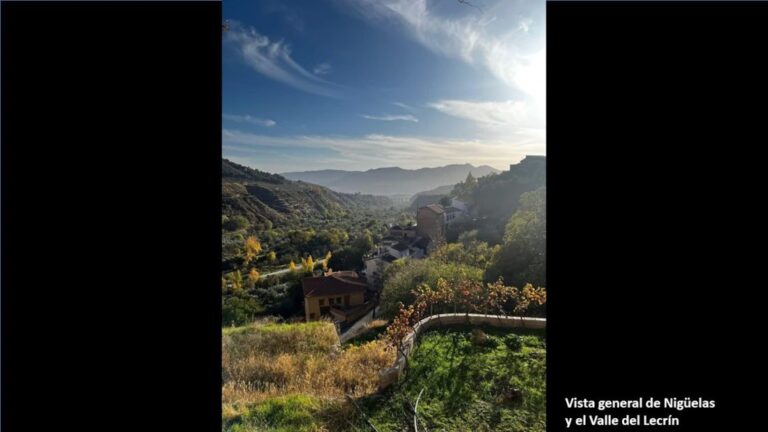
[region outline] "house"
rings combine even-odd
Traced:
[[[367,312],[373,304],[365,301],[368,285],[365,280],[359,278],[355,271],[338,271],[336,272],[328,272],[320,276],[307,277],[302,279],[302,285],[304,297],[305,317],[307,322],[316,320],[323,316],[330,316],[335,322],[346,323],[352,322]]]
[[[426,256],[431,244],[430,238],[417,235],[417,227],[412,227],[402,228],[396,225],[390,228],[389,234],[380,241],[376,249],[364,257],[365,270],[365,274],[368,284],[375,293],[382,288],[382,280],[384,272],[387,266],[397,259],[420,259]]]
[[[389,228],[389,236],[394,238],[403,239],[412,239],[417,236],[416,231],[416,226],[410,226],[402,227],[398,225],[395,225]]]
[[[455,198],[451,198],[451,202],[450,206],[459,210],[465,212],[469,209],[466,203],[454,197]]]
[[[446,208],[445,209],[445,223],[448,225],[452,224],[463,219],[465,215],[465,212],[458,208],[451,206]]]
[[[430,252],[440,245],[445,243],[445,237],[446,215],[445,210],[440,204],[431,204],[417,209],[417,224],[416,228],[418,236],[430,238],[430,243],[428,252]]]
[[[371,255],[365,259],[365,273],[368,284],[373,290],[380,290],[383,285],[383,277],[384,271],[388,265],[395,261],[397,258],[387,253]]]
[[[409,243],[401,241],[391,246],[387,246],[387,252],[391,255],[397,258],[404,258],[410,256],[410,250]]]

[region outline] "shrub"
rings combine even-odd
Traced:
[[[226,326],[232,325],[233,322],[236,325],[242,325],[252,320],[257,316],[265,312],[265,307],[256,299],[251,297],[234,295],[236,296],[225,297],[222,306],[222,324]]]
[[[510,333],[504,337],[504,342],[508,348],[512,351],[518,351],[522,348],[523,344],[521,337],[518,334]]]
[[[249,226],[249,221],[244,216],[236,215],[222,222],[223,228],[229,231],[235,231],[245,229]]]
[[[396,261],[385,270],[384,281],[384,286],[381,296],[382,317],[393,317],[399,311],[399,302],[408,305],[413,303],[416,298],[413,293],[414,289],[423,283],[435,286],[439,278],[443,278],[450,282],[457,282],[464,280],[481,281],[483,276],[483,269],[463,264],[447,263],[431,259],[413,260]]]

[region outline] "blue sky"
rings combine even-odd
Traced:
[[[541,0],[468,0],[471,5],[454,0],[323,0],[301,1],[275,0],[245,1],[223,1],[223,13],[231,28],[223,36],[223,155],[228,159],[269,172],[327,169],[361,170],[393,166],[408,168],[434,167],[455,163],[471,163],[504,169],[527,154],[545,154],[545,2]]]

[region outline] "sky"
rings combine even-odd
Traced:
[[[320,0],[304,1],[276,0],[223,1],[223,15],[230,29],[223,34],[223,93],[222,136],[224,157],[247,166],[274,173],[328,169],[360,170],[397,166],[408,169],[459,164],[488,165],[503,170],[527,155],[545,155],[545,0]]]

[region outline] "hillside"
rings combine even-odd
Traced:
[[[519,163],[511,166],[509,171],[505,171],[499,174],[477,179],[477,185],[471,193],[470,201],[474,204],[478,216],[499,220],[505,223],[517,208],[520,197],[523,193],[531,191],[546,185],[546,158],[542,156],[528,156]]]
[[[434,168],[424,168],[413,170],[404,169],[397,167],[380,168],[363,171],[324,170],[318,171],[294,172],[283,173],[282,176],[292,180],[299,180],[324,186],[339,192],[372,194],[379,195],[412,194],[446,185],[455,184],[465,179],[470,171],[474,177],[482,177],[499,171],[489,166],[476,167],[470,164],[457,164]]]
[[[494,244],[501,242],[506,223],[518,208],[521,195],[546,186],[546,156],[528,156],[518,163],[511,165],[509,170],[497,174],[493,174],[477,179],[467,179],[455,185],[449,196],[457,197],[470,205],[472,220],[456,223],[449,227],[447,235],[449,241],[455,241],[462,232],[478,229],[479,239]],[[423,195],[418,198],[426,202],[430,199],[440,199],[435,196]]]
[[[418,192],[411,197],[409,201],[409,209],[414,212],[420,207],[432,204],[440,203],[439,202],[441,198],[451,193],[455,185],[445,185],[426,191]]]
[[[392,205],[392,201],[385,197],[368,195],[339,193],[317,185],[289,180],[277,174],[271,174],[239,165],[223,158],[222,163],[222,213],[224,217],[244,216],[250,225],[264,229],[296,222],[300,220],[319,218],[330,218],[364,208],[388,207]]]

